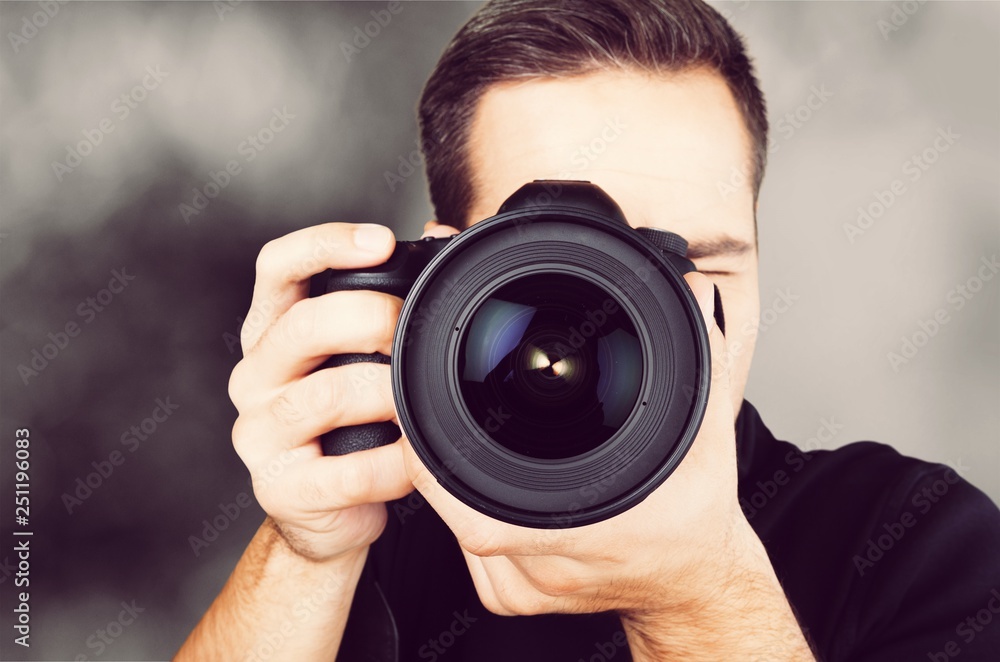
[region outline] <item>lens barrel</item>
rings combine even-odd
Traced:
[[[497,215],[456,236],[420,274],[406,298],[397,327],[392,361],[394,394],[402,428],[423,462],[447,490],[469,505],[499,520],[536,528],[581,526],[611,517],[635,505],[664,481],[680,462],[697,433],[707,401],[710,372],[709,343],[697,304],[682,276],[691,263],[657,247],[626,224],[620,210],[601,190],[589,185],[585,195],[602,195],[601,205],[574,204],[572,195],[538,204],[538,185],[528,185],[513,196]]]

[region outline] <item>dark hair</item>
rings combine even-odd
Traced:
[[[490,85],[520,79],[578,75],[607,68],[632,69],[656,72],[676,72],[701,67],[713,69],[724,78],[738,105],[752,141],[752,163],[755,201],[765,169],[768,126],[764,100],[741,38],[718,12],[699,0],[495,0],[485,5],[461,28],[445,50],[424,89],[419,104],[419,126],[431,197],[438,221],[463,228],[473,200],[474,184],[468,156],[470,127],[480,98]]]

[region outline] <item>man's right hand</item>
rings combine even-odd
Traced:
[[[382,533],[387,517],[384,501],[406,496],[413,488],[405,470],[400,443],[343,456],[323,457],[318,436],[337,427],[395,419],[389,366],[363,363],[316,370],[331,354],[389,352],[402,301],[397,297],[370,291],[342,291],[309,299],[309,277],[324,270],[374,266],[386,262],[394,247],[393,233],[384,226],[331,223],[300,230],[270,242],[259,253],[253,298],[240,336],[244,357],[232,372],[228,393],[240,414],[233,428],[233,446],[251,473],[256,498],[292,549],[304,557],[319,561],[363,552]]]

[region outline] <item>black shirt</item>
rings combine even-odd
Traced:
[[[912,660],[945,662],[960,655],[959,661],[1000,660],[1000,512],[990,499],[950,468],[902,456],[888,446],[870,442],[854,443],[835,450],[806,452],[773,437],[751,405],[745,402],[737,421],[739,497],[747,518],[763,543],[799,621],[821,660],[858,662]],[[389,505],[389,525],[373,547],[354,602],[338,660],[390,660],[595,662],[631,660],[620,621],[615,614],[500,617],[487,612],[478,598],[456,540],[430,506],[417,493]]]

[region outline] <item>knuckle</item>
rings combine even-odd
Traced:
[[[391,392],[391,380],[388,367],[368,362],[360,362],[347,367],[347,378],[350,383],[350,392],[353,397],[364,403],[364,409],[366,413],[385,412],[393,411],[393,402]],[[383,416],[372,416],[371,421],[384,420]]]
[[[484,607],[491,613],[500,616],[515,616],[517,614],[506,607],[504,602],[498,597],[495,590],[484,595],[480,592],[480,599]]]
[[[245,391],[243,374],[245,370],[245,361],[241,359],[232,370],[228,384],[228,395],[231,401],[239,412],[245,397]]]
[[[252,445],[252,440],[245,416],[238,416],[234,423],[231,436],[234,449],[245,465]]]
[[[308,343],[315,335],[319,320],[318,310],[314,299],[307,298],[295,303],[282,317],[279,323],[279,331],[276,338],[271,336],[272,340],[279,340],[294,345]]]
[[[525,573],[526,578],[536,589],[547,596],[554,597],[565,597],[576,593],[580,591],[582,587],[582,582],[578,579],[564,575],[558,572],[546,573]]]
[[[395,415],[395,402],[391,382],[390,371],[386,366],[380,369],[376,368],[372,368],[374,388],[373,389],[376,394],[381,411],[387,412],[391,415]]]
[[[519,591],[513,599],[513,607],[518,614],[528,616],[539,615],[550,612],[552,600],[547,596],[531,591]]]
[[[277,490],[267,490],[257,491],[255,488],[255,496],[261,509],[277,522],[289,522],[301,519],[290,505],[288,500]]]
[[[389,347],[394,336],[399,316],[401,311],[402,301],[396,297],[388,296],[382,296],[381,322],[379,337],[379,347]]]
[[[501,554],[501,545],[497,537],[488,527],[480,526],[473,524],[471,530],[465,533],[460,539],[460,543],[463,549],[475,556],[482,557],[496,556]]]
[[[345,409],[345,396],[343,392],[342,381],[335,370],[323,370],[315,373],[315,377],[306,380],[303,396],[305,408],[313,415],[321,416],[325,419],[335,421],[341,418]]]
[[[349,301],[345,302],[345,309],[338,317],[341,323],[346,323],[350,320],[362,320],[365,331],[365,339],[358,351],[368,353],[383,350],[389,347],[398,316],[399,309],[395,302],[394,297],[381,293],[355,292]]]
[[[312,509],[329,507],[330,499],[330,489],[316,480],[309,479],[303,480],[298,484],[298,498],[308,507]]]
[[[338,477],[337,491],[343,503],[355,505],[364,502],[373,489],[373,472],[355,468],[339,472]]]
[[[287,394],[281,394],[274,399],[270,406],[270,415],[280,424],[287,427],[291,427],[303,421],[305,416],[299,407],[289,398]]]
[[[258,503],[262,509],[272,516],[277,509],[274,500],[274,490],[263,484],[259,477],[251,474],[251,486]]]
[[[532,591],[521,590],[507,582],[501,582],[495,591],[500,606],[507,612],[513,615],[524,616],[538,615],[546,612],[546,603],[543,597]]]
[[[271,277],[278,272],[278,267],[279,257],[281,250],[279,239],[275,239],[266,243],[261,249],[256,259],[255,268],[258,278],[265,277]]]

